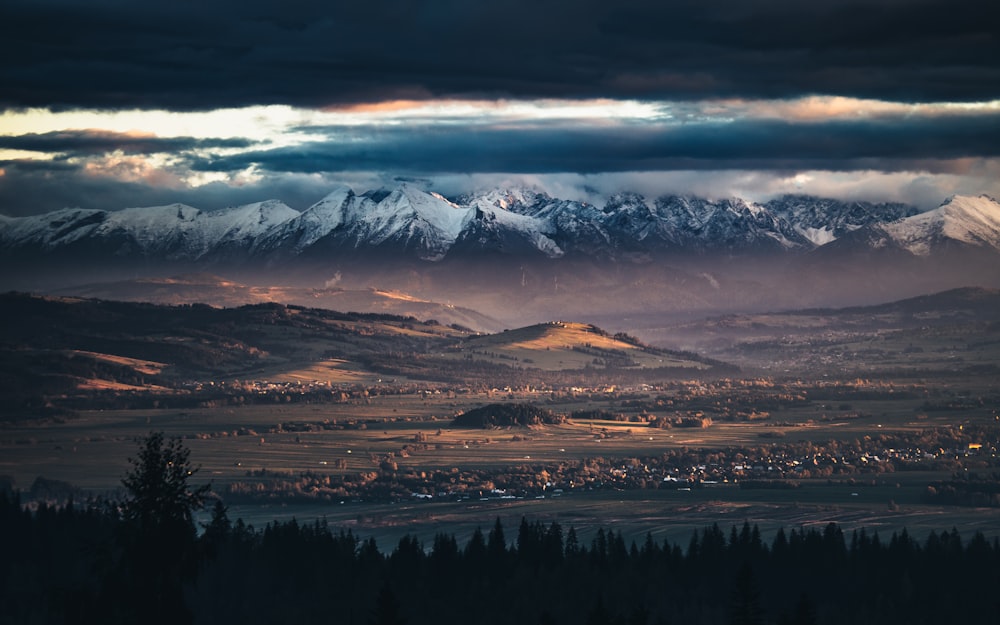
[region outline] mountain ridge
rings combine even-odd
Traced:
[[[602,207],[523,188],[497,189],[450,199],[409,184],[361,192],[341,185],[302,212],[274,200],[210,212],[179,204],[118,212],[71,208],[40,216],[0,219],[0,288],[42,291],[208,272],[259,290],[250,296],[270,298],[274,288],[298,288],[297,301],[341,299],[324,290],[334,287],[359,292],[373,287],[482,312],[507,327],[574,314],[598,318],[701,314],[870,303],[962,286],[1000,287],[1000,204],[987,197],[954,196],[932,211],[920,212],[907,205],[839,201],[805,196],[784,196],[762,204],[736,198],[714,200],[689,196],[662,196],[651,201],[637,193],[614,194]],[[448,318],[464,326],[495,327],[490,321],[438,306],[435,312],[409,304],[405,311]],[[206,297],[204,290],[183,289],[194,297]]]
[[[603,207],[524,189],[493,189],[452,199],[404,183],[394,188],[359,193],[342,184],[304,211],[297,211],[274,199],[210,212],[181,204],[110,211],[94,209],[66,209],[28,217],[6,217],[0,221],[0,255],[42,257],[54,254],[208,262],[224,259],[280,263],[297,258],[319,258],[365,254],[438,262],[452,256],[487,254],[545,259],[584,256],[619,262],[645,262],[658,255],[720,253],[739,255],[809,253],[835,243],[864,248],[894,246],[916,256],[926,256],[943,243],[1000,252],[1000,204],[988,197],[952,196],[937,209],[923,212],[905,204],[844,201],[801,195],[788,195],[759,203],[733,197],[718,200],[665,194],[650,201],[638,193],[625,191],[610,196]]]

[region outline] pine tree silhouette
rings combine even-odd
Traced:
[[[184,583],[193,579],[197,572],[196,530],[193,518],[194,511],[202,507],[208,486],[193,488],[187,482],[198,470],[189,464],[189,452],[178,439],[165,440],[162,432],[154,432],[141,440],[138,457],[129,459],[133,467],[122,481],[128,495],[121,507],[123,521],[117,540],[122,553],[117,565],[110,573],[105,590],[106,598],[114,604],[115,613],[108,618],[109,622],[136,622],[181,625],[192,621],[192,616],[184,604],[183,591]]]
[[[795,606],[792,621],[792,625],[816,625],[816,618],[815,609],[813,603],[807,594],[803,592],[800,596]]]
[[[732,593],[729,608],[729,625],[764,625],[764,611],[760,602],[760,595],[750,563],[745,562],[738,571]]]
[[[389,585],[388,582],[384,582],[377,596],[375,605],[367,622],[370,625],[405,625],[406,619],[400,614],[400,605]]]

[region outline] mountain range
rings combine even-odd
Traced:
[[[570,317],[612,328],[655,327],[666,316],[871,304],[964,286],[1000,288],[1000,203],[986,196],[954,196],[929,212],[901,203],[848,202],[794,194],[759,203],[736,198],[716,200],[689,196],[663,196],[650,200],[634,192],[617,193],[599,206],[522,187],[502,188],[448,198],[405,182],[393,188],[359,192],[342,185],[302,212],[274,200],[206,212],[181,204],[114,211],[73,208],[27,217],[0,217],[0,288],[181,303],[196,291],[180,276],[210,272],[223,281],[245,285],[241,304],[288,296],[287,287],[304,289],[303,304],[373,289],[428,303],[428,312],[408,305],[405,314],[429,315],[474,327],[494,329]],[[382,301],[351,296],[355,310],[385,311]],[[231,299],[199,295],[196,300],[231,305]]]
[[[554,198],[542,192],[521,188],[497,189],[450,199],[405,183],[395,188],[356,193],[347,186],[339,187],[301,213],[275,199],[211,212],[181,204],[120,210],[66,209],[32,217],[0,217],[0,253],[9,257],[54,255],[85,258],[152,259],[183,261],[266,261],[279,264],[292,259],[338,258],[370,254],[435,262],[448,258],[490,255],[551,259],[580,256],[623,262],[642,262],[661,255],[706,254],[806,253],[845,239],[853,247],[871,248],[892,247],[924,257],[942,245],[976,247],[1000,253],[1000,204],[988,197],[952,196],[937,209],[922,213],[912,206],[895,203],[848,202],[789,194],[760,204],[736,198],[713,200],[689,196],[663,196],[650,201],[632,191],[615,194],[601,207],[583,202]]]

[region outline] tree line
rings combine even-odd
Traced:
[[[1000,579],[1000,541],[977,534],[963,537],[953,528],[916,539],[905,531],[885,536],[859,529],[846,535],[837,524],[780,530],[768,541],[749,522],[726,529],[715,525],[694,532],[688,541],[626,540],[620,531],[602,528],[585,537],[555,521],[523,520],[516,529],[497,521],[460,544],[454,535],[442,531],[428,545],[407,534],[391,547],[323,523],[273,522],[260,529],[230,519],[224,504],[217,499],[209,522],[197,525],[193,515],[210,493],[189,483],[195,472],[181,443],[154,433],[141,442],[132,469],[123,481],[127,494],[122,501],[27,507],[15,492],[0,495],[0,623],[360,623],[383,624],[516,623],[603,625],[841,623],[994,623],[999,606],[995,590]]]

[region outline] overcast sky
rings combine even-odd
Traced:
[[[180,201],[205,209],[275,198],[303,210],[340,182],[362,190],[413,177],[446,194],[513,182],[538,186],[557,196],[593,200],[625,188],[653,196],[672,192],[763,199],[785,193],[912,202],[929,209],[953,193],[1000,195],[1000,9],[982,0],[812,0],[617,0],[299,2],[246,0],[139,2],[132,0],[4,0],[0,10],[0,214],[23,215],[72,206],[111,209]]]

